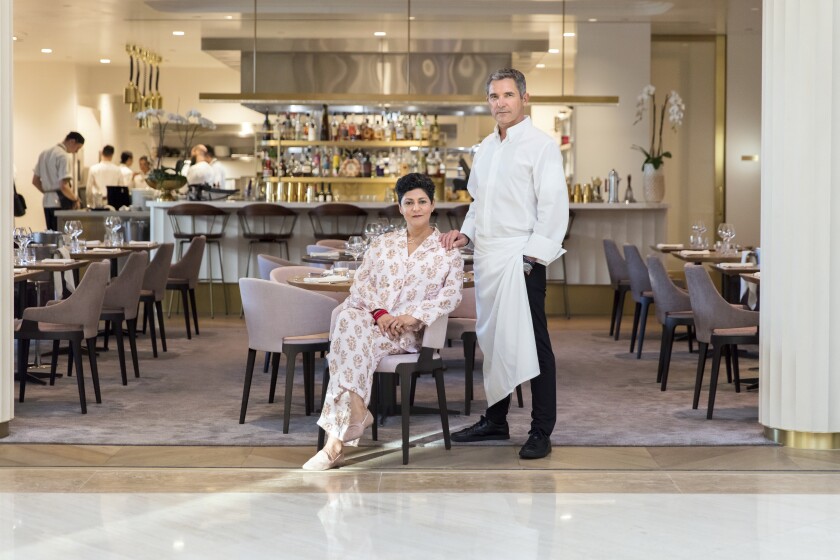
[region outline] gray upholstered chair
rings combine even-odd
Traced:
[[[286,266],[294,266],[295,263],[275,256],[264,254],[259,254],[257,257],[259,278],[265,280],[270,280],[270,272],[276,268]]]
[[[131,253],[128,258],[119,276],[112,279],[106,289],[100,319],[106,321],[106,325],[111,325],[116,338],[118,354],[123,385],[127,385],[127,378],[122,324],[126,323],[135,378],[140,376],[136,342],[137,318],[141,290],[148,261],[148,254],[143,251]],[[109,330],[106,326],[105,337],[107,338]]]
[[[22,320],[16,320],[14,337],[18,342],[18,370],[20,378],[19,402],[24,403],[27,375],[29,346],[31,340],[69,340],[72,357],[75,363],[78,389],[82,413],[87,413],[83,371],[81,341],[86,340],[89,349],[94,349],[105,290],[110,277],[110,264],[106,262],[95,262],[90,265],[74,293],[64,300],[42,307],[31,307],[24,310]],[[96,352],[91,350],[88,354],[95,395],[97,403],[101,403],[101,397],[96,359]],[[53,374],[55,371],[57,354],[53,352]],[[55,375],[50,378],[50,385],[54,385]]]
[[[195,294],[195,289],[198,283],[200,269],[206,242],[204,235],[193,238],[187,251],[177,263],[171,265],[166,283],[166,289],[178,291],[181,293],[187,338],[191,339],[190,319],[189,318],[191,309],[196,336],[200,334],[198,324]],[[171,311],[171,298],[170,300],[170,313]]]
[[[145,271],[140,294],[140,301],[144,306],[144,314],[143,331],[145,335],[147,323],[150,330],[150,335],[154,358],[158,357],[156,332],[155,327],[155,310],[157,317],[157,322],[160,332],[162,351],[167,352],[162,303],[166,289],[174,248],[174,243],[164,243],[157,249],[154,256]]]
[[[615,242],[610,239],[604,239],[603,242],[610,280],[614,293],[609,334],[614,335],[614,339],[618,341],[626,293],[630,290],[630,280],[626,262]]]
[[[657,375],[657,381],[660,385],[662,391],[666,391],[671,354],[676,326],[683,326],[687,328],[689,351],[692,352],[692,335],[694,319],[688,292],[676,286],[669,276],[660,258],[651,254],[647,259],[651,285],[654,295],[656,319],[662,324],[662,337]]]
[[[460,338],[463,343],[465,366],[465,393],[464,410],[465,415],[470,415],[471,402],[474,398],[473,391],[474,387],[473,377],[477,339],[476,332],[476,322],[477,318],[475,288],[464,288],[462,292],[462,300],[458,307],[450,313],[446,334],[446,340]]]
[[[286,355],[286,373],[283,433],[288,433],[289,429],[296,354],[303,354],[304,375],[314,379],[314,353],[328,351],[329,343],[328,332],[332,310],[338,305],[336,301],[319,294],[280,283],[242,277],[239,281],[244,308],[249,347],[239,423],[244,423],[256,355],[258,351],[270,352],[274,355],[271,391],[272,402],[281,352]],[[310,415],[312,397],[306,389],[307,414]]]
[[[694,315],[696,335],[699,345],[699,354],[692,409],[698,408],[708,346],[712,346],[713,358],[707,414],[708,419],[712,419],[720,365],[721,354],[725,354],[728,366],[730,359],[734,375],[736,392],[740,392],[740,379],[738,363],[737,346],[741,344],[758,344],[759,313],[735,307],[724,300],[715,287],[708,272],[702,265],[686,264],[685,271],[692,308]]]
[[[630,352],[633,353],[638,334],[637,360],[641,358],[649,307],[654,302],[654,298],[648,269],[635,245],[624,245],[624,252],[630,279],[631,294],[635,302],[635,307],[630,346]]]

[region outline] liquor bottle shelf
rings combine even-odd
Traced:
[[[261,147],[327,147],[350,148],[409,148],[414,147],[421,148],[431,148],[438,147],[438,144],[430,141],[408,140],[398,140],[394,141],[378,140],[373,141],[365,140],[325,141],[283,140],[262,140],[257,144]]]
[[[282,177],[271,177],[265,178],[262,180],[273,183],[284,182],[293,182],[313,184],[319,183],[330,184],[394,184],[398,178],[390,176],[380,177],[335,177],[331,176],[327,177],[321,176],[286,176]],[[432,176],[432,180],[441,179],[443,177],[436,176]]]

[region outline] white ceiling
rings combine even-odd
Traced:
[[[201,38],[254,38],[254,0],[14,0],[15,60],[60,60],[83,64],[99,64],[99,58],[110,58],[115,65],[128,66],[125,43],[137,44],[162,55],[168,66],[219,67],[223,62],[201,50]],[[384,50],[404,50],[409,29],[413,40],[485,39],[540,40],[559,48],[563,30],[563,2],[550,0],[413,0],[411,4],[412,22],[408,20],[409,0],[257,0],[257,37],[269,39],[321,39],[370,40],[374,31],[386,31],[387,37],[381,40]],[[597,19],[594,25],[621,22],[651,22],[653,34],[712,34],[761,32],[761,0],[567,0],[565,31],[574,31],[575,23]],[[560,67],[559,57],[541,56],[541,62]],[[574,52],[573,40],[567,39],[566,52]],[[53,54],[41,54],[41,48],[53,48]],[[185,36],[173,36],[172,31],[184,31]]]

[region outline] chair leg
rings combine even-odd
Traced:
[[[739,363],[738,354],[738,350],[737,345],[732,344],[734,345],[730,345],[731,351],[731,355],[733,372],[735,383],[736,393],[741,393],[741,385]]]
[[[28,364],[30,340],[28,339],[18,339],[18,361],[17,368],[20,379],[19,402],[24,403],[26,384],[26,380],[28,372]]]
[[[75,340],[70,342],[73,356],[77,371],[77,383],[81,407],[82,415],[87,413],[85,389],[83,377],[81,351],[81,344],[79,340]]]
[[[105,327],[103,333],[103,347],[105,351],[109,351],[109,343],[110,333],[112,329],[112,323],[109,321],[105,321]]]
[[[209,286],[210,314],[211,319],[215,319],[214,310],[213,283],[213,269],[212,250],[209,249],[209,247],[205,246],[205,249],[207,253],[208,267],[208,271],[207,278]]]
[[[144,305],[144,328],[143,333],[145,334],[146,323],[148,322],[150,336],[154,358],[158,358],[157,341],[154,315],[149,316],[153,311],[154,302],[148,300]]]
[[[56,339],[53,343],[51,357],[51,367],[50,386],[54,386],[55,382],[56,375],[58,362],[58,356],[60,348],[60,341]]]
[[[631,334],[630,349],[630,353],[634,353],[636,339],[638,331],[640,314],[641,314],[641,303],[637,302],[635,304],[633,323]]]
[[[128,328],[129,344],[132,358],[132,362],[135,378],[140,378],[138,357],[137,350],[137,343],[136,339],[137,335],[137,318],[125,321]]]
[[[616,318],[615,323],[615,329],[614,340],[618,340],[620,335],[620,331],[621,323],[623,315],[624,304],[627,291],[623,289],[619,289],[619,299]]]
[[[322,389],[321,402],[323,403],[326,398],[326,394],[330,376],[328,364],[326,364],[324,370],[322,381]],[[325,430],[319,426],[318,429],[318,433],[317,450],[320,451],[324,447],[326,436]],[[375,410],[374,415],[373,433],[376,434]],[[375,382],[374,387],[375,389]]]
[[[143,320],[140,331],[143,335],[147,335],[147,323],[149,319],[148,313],[148,309],[149,301],[143,301]]]
[[[276,384],[278,375],[279,365],[281,354],[280,352],[269,354],[272,356],[271,365],[271,379],[270,384],[269,403],[274,403],[275,398]]]
[[[163,352],[167,352],[167,347],[165,331],[163,310],[162,307],[162,301],[156,301],[155,304],[158,321],[159,333],[160,331],[161,347]]]
[[[378,441],[378,421],[379,399],[380,378],[378,374],[374,373],[373,381],[371,391],[371,397],[369,403],[369,409],[373,417],[373,423],[371,427],[371,436],[373,441]],[[326,398],[326,392],[324,392],[324,398]]]
[[[693,353],[694,349],[693,348],[693,344],[695,337],[694,329],[692,325],[688,324],[687,327],[687,331],[688,345],[689,353]]]
[[[717,386],[719,373],[722,349],[720,345],[715,344],[713,347],[713,359],[711,376],[710,380],[709,395],[707,414],[707,419],[712,419]]]
[[[112,322],[110,322],[116,339],[122,384],[125,386],[127,385],[127,373],[124,342],[122,331],[122,323]]]
[[[561,263],[561,267],[563,271],[563,286],[564,309],[567,321],[571,319],[571,315],[569,303],[568,292],[567,271],[565,261],[565,252],[560,258]]]
[[[641,313],[639,323],[638,349],[637,350],[637,359],[640,359],[641,357],[645,334],[649,308],[651,301],[645,298],[642,303]]]
[[[667,343],[667,319],[665,323],[662,324],[661,333],[661,339],[659,357],[656,382],[661,384],[662,380],[664,361],[665,348]]]
[[[239,420],[239,424],[244,424],[249,397],[255,360],[256,356],[256,350],[249,348],[248,352],[242,400]]]
[[[265,352],[265,356],[263,368],[263,373],[268,373],[271,356],[271,352]]]
[[[698,361],[692,409],[697,409],[699,405],[699,400],[702,383],[704,372],[707,351],[708,349],[708,343],[698,342]]]
[[[217,241],[216,245],[218,253],[220,270],[220,281],[225,307],[225,315],[229,315],[229,304],[228,291],[224,279],[224,271],[222,254],[221,247],[221,243]]]
[[[517,403],[519,408],[523,408],[524,407],[521,384],[516,387],[516,389]]]
[[[616,319],[618,311],[619,291],[620,290],[616,289],[614,291],[613,303],[611,312],[610,323],[609,336],[613,336],[615,331],[616,323]]]
[[[184,310],[184,314],[185,326],[186,331],[188,340],[191,340],[191,332],[189,312],[188,295],[188,290],[184,288],[179,290],[181,293],[181,297]]]
[[[314,373],[309,366],[311,366],[309,358],[312,353],[308,352],[301,352],[302,362],[304,393],[305,415],[310,416],[314,407],[313,405],[314,395]]]
[[[672,324],[666,323],[667,327],[663,325],[663,329],[667,329],[667,340],[663,340],[664,348],[664,355],[662,359],[662,364],[661,391],[665,391],[667,387],[667,382],[669,373],[671,356],[672,352],[674,336],[676,325]]]
[[[286,354],[287,358],[286,365],[286,388],[284,398],[284,414],[283,433],[286,434],[289,432],[290,417],[294,376],[296,353],[292,351],[287,351]],[[279,356],[279,353],[274,354]]]
[[[195,333],[196,335],[200,335],[199,327],[198,322],[196,300],[195,289],[191,288],[189,290],[189,297],[191,304],[191,311]]]
[[[471,401],[474,399],[474,383],[473,379],[474,375],[476,340],[476,334],[472,332],[462,334],[462,339],[464,348],[465,360],[465,415],[470,416]]]
[[[415,372],[411,377],[410,406],[414,406],[416,394],[416,385],[420,374]]]
[[[725,345],[722,352],[725,357],[725,361],[727,376],[727,382],[731,384],[732,382],[732,365],[730,349],[729,345]]]
[[[448,414],[445,393],[445,387],[442,369],[438,369],[434,373],[437,388],[439,411],[440,409],[441,423],[444,438],[445,448],[447,450],[451,449],[451,443],[448,419]]]
[[[409,434],[410,408],[410,398],[411,372],[403,372],[400,374],[401,396],[402,428],[402,457],[404,466],[408,464],[409,448]]]
[[[89,350],[88,352],[89,362],[91,369],[91,375],[94,387],[95,397],[96,403],[102,403],[101,396],[97,360],[95,349],[95,337],[87,340]],[[80,366],[78,374],[80,378],[83,374]],[[78,361],[81,362],[81,356]]]

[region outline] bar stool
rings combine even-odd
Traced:
[[[560,264],[563,274],[563,279],[555,282],[562,285],[565,315],[568,321],[571,317],[568,294],[567,272],[565,260],[565,252],[560,258]],[[574,211],[569,211],[569,218],[565,235],[564,236],[564,245],[569,238],[573,223],[574,223],[575,215]]]
[[[215,245],[217,249],[220,269],[220,276],[219,280],[222,286],[226,315],[229,311],[228,306],[228,296],[224,281],[224,272],[221,242],[230,215],[223,210],[208,204],[200,203],[186,203],[171,207],[168,211],[169,218],[174,232],[173,236],[178,242],[178,260],[182,256],[184,244],[192,242],[194,238],[201,236],[206,237],[206,247],[208,259],[208,278],[210,293],[210,316],[214,318],[213,287],[214,280],[213,273],[213,263],[211,245]]]
[[[339,203],[331,203],[312,208],[308,213],[316,239],[340,239],[347,240],[352,236],[362,236],[364,232],[364,226],[368,217],[367,211],[354,205]]]
[[[253,246],[257,244],[278,244],[285,252],[285,258],[289,259],[289,253],[287,241],[292,237],[293,231],[298,215],[290,209],[274,204],[254,203],[237,210],[237,214],[241,228],[243,237],[249,241],[249,246],[245,277],[249,276],[250,266]]]
[[[604,238],[603,241],[604,248],[610,280],[614,293],[609,335],[614,335],[614,340],[618,340],[626,293],[630,290],[630,278],[626,262],[615,242],[611,239]]]

